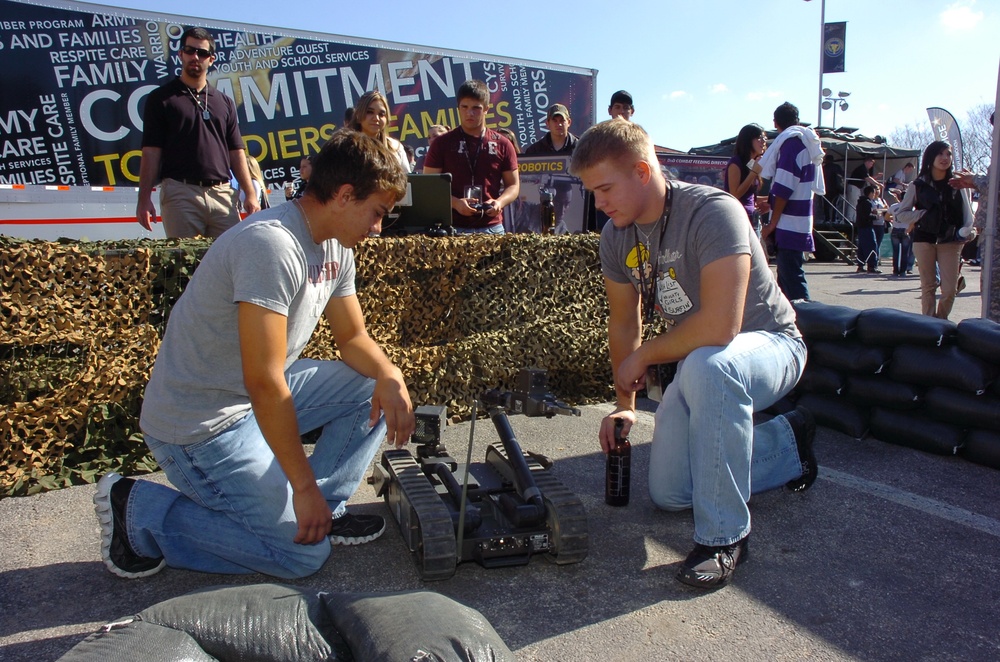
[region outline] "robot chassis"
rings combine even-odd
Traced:
[[[508,421],[508,412],[531,416],[580,415],[580,411],[556,400],[546,389],[546,371],[526,368],[518,374],[517,390],[511,392],[489,391],[474,405],[468,455],[464,466],[455,461],[441,443],[440,434],[446,423],[446,409],[442,406],[424,406],[416,408],[417,428],[410,443],[416,443],[416,458],[407,450],[395,449],[385,451],[369,479],[378,496],[383,496],[410,551],[414,553],[420,576],[423,580],[443,580],[455,575],[457,563],[474,560],[486,569],[527,564],[533,555],[542,554],[557,565],[581,562],[589,551],[586,513],[580,500],[550,473],[551,461],[543,456],[523,452]],[[471,463],[476,414],[480,403],[489,414],[501,443],[487,445],[484,462]]]

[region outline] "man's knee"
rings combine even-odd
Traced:
[[[655,485],[651,483],[649,487],[650,500],[658,509],[674,512],[688,510],[692,507],[691,497],[690,493],[685,493],[664,485]]]
[[[316,544],[310,545],[299,545],[291,542],[292,547],[275,552],[276,560],[274,571],[268,574],[284,579],[295,579],[307,577],[316,573],[323,567],[331,552],[331,547],[328,540],[324,540]]]

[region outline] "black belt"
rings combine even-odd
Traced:
[[[184,179],[180,179],[176,180],[186,184],[191,185],[202,187],[214,187],[220,185],[224,183],[228,183],[228,180],[198,180]]]

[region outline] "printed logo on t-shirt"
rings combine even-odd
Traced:
[[[494,141],[490,141],[486,144],[488,144],[488,153],[491,155],[498,155],[498,144]]]
[[[663,314],[671,316],[678,316],[690,310],[693,306],[692,302],[676,278],[676,271],[671,267],[659,275],[657,282],[657,304]]]
[[[308,264],[308,279],[310,284],[318,284],[323,282],[335,280],[339,272],[339,263],[335,261],[331,261],[323,264]]]

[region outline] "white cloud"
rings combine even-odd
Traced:
[[[984,19],[985,15],[983,11],[975,11],[973,8],[975,4],[975,0],[970,1],[957,2],[948,6],[940,13],[939,18],[941,24],[949,31],[967,31],[975,29],[978,23]]]
[[[713,93],[724,93],[729,91],[727,86],[722,83],[718,83],[710,87],[710,91]]]
[[[691,95],[687,92],[683,90],[676,90],[672,92],[663,96],[666,99],[673,100],[686,98],[690,98]]]

